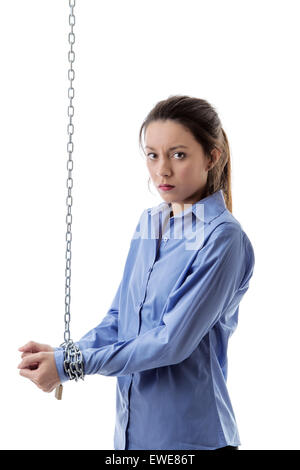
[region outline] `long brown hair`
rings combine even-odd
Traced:
[[[222,189],[227,209],[232,213],[231,174],[230,151],[227,136],[223,128],[219,117],[214,107],[204,99],[196,98],[184,95],[171,95],[166,99],[158,102],[148,114],[143,122],[139,132],[139,144],[142,149],[142,135],[146,130],[148,125],[154,121],[171,119],[182,125],[190,131],[194,137],[202,146],[207,157],[211,160],[211,151],[216,147],[222,152],[218,161],[208,173],[205,197]]]

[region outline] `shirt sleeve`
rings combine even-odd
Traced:
[[[92,329],[87,333],[77,342],[75,342],[79,347],[83,355],[84,364],[86,366],[87,358],[88,353],[83,354],[83,349],[89,351],[102,350],[109,345],[118,342],[118,319],[119,309],[120,293],[123,280],[121,280],[116,295],[108,312],[99,325]],[[65,373],[63,365],[64,361],[64,350],[61,346],[54,348],[54,356],[57,370],[61,383],[69,380],[69,376]],[[132,240],[139,236],[139,232],[141,225],[142,218],[147,214],[148,209],[144,209],[140,215],[139,219],[132,236]],[[90,374],[95,372],[89,372],[90,369],[85,367],[85,373]],[[88,367],[91,362],[87,362]]]
[[[199,250],[191,269],[184,282],[170,294],[160,324],[144,333],[128,340],[97,346],[90,341],[90,337],[80,340],[81,349],[84,360],[86,374],[100,374],[108,376],[120,376],[155,368],[178,363],[189,357],[202,339],[218,320],[237,292],[247,290],[253,270],[254,257],[251,245],[244,233],[236,224],[224,223],[216,228],[209,237],[205,245]]]
[[[118,342],[118,318],[119,306],[120,292],[122,284],[122,279],[118,288],[110,308],[98,326],[92,329],[87,333],[77,342],[75,342],[79,347],[81,351],[83,347],[88,349],[95,348],[102,348],[110,344]],[[69,380],[69,376],[65,372],[63,367],[64,357],[64,351],[62,347],[58,347],[54,349],[54,354],[57,370],[61,383]]]

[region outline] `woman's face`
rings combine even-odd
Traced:
[[[205,156],[202,145],[197,142],[191,133],[180,124],[172,120],[158,120],[150,123],[147,128],[145,134],[145,145],[146,161],[148,170],[153,183],[161,196],[165,201],[172,204],[172,208],[174,215],[186,209],[183,204],[192,204],[200,200],[204,195],[207,179],[208,170],[214,166],[220,156],[220,152],[217,148],[212,151],[212,162]],[[168,184],[174,186],[171,190],[164,190],[158,185]]]

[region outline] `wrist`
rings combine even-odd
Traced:
[[[64,370],[64,349],[61,347],[56,347],[58,348],[54,348],[54,356],[57,370],[60,380],[61,383],[63,383],[69,380],[69,377]]]

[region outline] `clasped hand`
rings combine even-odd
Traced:
[[[54,350],[51,346],[31,341],[18,349],[19,351],[23,352],[21,358],[24,358],[18,366],[20,370],[20,375],[29,379],[43,391],[50,393],[60,384],[60,379],[57,370],[54,355]]]

